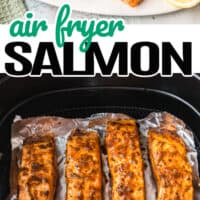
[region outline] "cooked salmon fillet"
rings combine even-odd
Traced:
[[[194,198],[193,194],[194,192],[192,180],[192,169],[187,158],[185,145],[182,139],[178,135],[173,132],[166,130],[156,131],[156,127],[155,129],[150,129],[148,136],[148,142],[149,154],[153,172],[155,177],[158,191],[157,196],[157,200],[193,200]]]
[[[112,120],[107,123],[107,128],[105,140],[109,166],[112,180],[112,200],[145,200],[145,187],[143,170],[143,161],[140,146],[138,129],[135,120],[129,119],[115,119],[117,120]]]
[[[121,0],[126,3],[132,7],[135,7],[140,4],[143,0]]]
[[[53,200],[56,186],[56,172],[55,145],[53,137],[49,136],[33,136],[27,138],[24,142],[22,152],[21,163],[19,171],[18,180],[18,185],[19,191],[18,196],[18,200]]]
[[[67,147],[66,158],[67,156],[66,169],[66,177],[67,187],[66,200],[102,200],[102,178],[101,163],[100,150],[99,137],[97,133],[92,131],[75,130],[72,134],[68,140]]]

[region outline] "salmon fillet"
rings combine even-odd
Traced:
[[[115,120],[108,121],[105,140],[109,166],[112,180],[112,200],[145,200],[145,188],[143,166],[143,161],[140,146],[138,129],[135,120],[129,119],[119,119]]]
[[[129,6],[134,7],[138,6],[143,0],[121,0],[124,2],[129,5]]]
[[[66,169],[66,173],[67,189],[66,200],[102,200],[102,180],[101,161],[100,152],[99,135],[95,132],[91,131],[75,130],[72,134],[68,140],[67,147],[66,158],[67,156]]]
[[[53,137],[49,136],[33,136],[27,138],[24,142],[22,152],[21,163],[18,176],[18,186],[19,190],[18,195],[18,200],[53,200],[55,192],[56,184],[56,171],[55,146]]]
[[[158,191],[157,196],[157,200],[193,200],[194,198],[193,194],[194,192],[192,180],[192,169],[189,162],[187,158],[186,149],[185,145],[183,141],[179,136],[172,132],[165,129],[160,132],[155,129],[150,129],[148,136],[148,142],[149,154],[153,172],[155,177]]]

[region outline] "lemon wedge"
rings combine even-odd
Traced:
[[[199,4],[200,2],[200,0],[167,0],[170,4],[176,7],[181,8],[190,8],[195,6]]]

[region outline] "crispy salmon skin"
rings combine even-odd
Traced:
[[[156,180],[158,193],[157,194],[157,200],[194,200],[194,192],[192,180],[192,169],[187,158],[186,149],[185,145],[182,139],[176,134],[168,130],[164,130],[157,132],[155,127],[155,129],[150,129],[148,136],[148,142],[149,154],[153,172]]]
[[[18,180],[18,186],[19,190],[18,195],[18,200],[53,200],[55,192],[56,184],[56,176],[57,178],[56,172],[55,145],[53,136],[32,136],[27,138],[24,142],[22,152],[21,163],[19,171]]]
[[[138,128],[137,129],[136,121],[132,119],[117,119],[115,120],[108,121],[107,125],[107,129],[105,138],[106,148],[108,156],[108,160],[112,181],[112,200],[145,200],[145,189],[143,169],[143,164],[142,155],[140,147]]]
[[[72,134],[68,140],[67,147],[66,158],[67,156],[66,169],[66,175],[67,189],[66,200],[102,200],[102,179],[101,162],[100,151],[99,136],[96,132],[80,130],[76,129]]]

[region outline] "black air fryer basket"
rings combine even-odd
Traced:
[[[23,78],[21,79],[4,77],[0,78],[0,141],[0,150],[3,154],[0,164],[0,199],[4,200],[9,192],[9,183],[10,149],[10,139],[11,125],[13,120],[16,115],[20,115],[25,118],[26,117],[48,115],[53,115],[67,117],[87,117],[95,113],[107,112],[124,113],[138,119],[147,116],[150,112],[157,111],[167,111],[184,120],[188,127],[194,132],[195,136],[196,145],[200,153],[200,145],[198,141],[200,140],[200,80],[197,75],[190,78],[185,78],[180,75],[175,75],[170,78],[161,78],[160,76],[145,79],[133,77],[119,78],[115,76],[108,78],[103,78],[99,76],[92,78],[53,78],[49,76],[44,76],[40,78]]]

